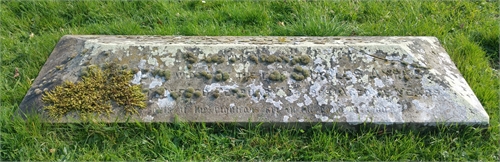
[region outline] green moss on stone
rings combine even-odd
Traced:
[[[225,62],[227,60],[223,57],[225,56],[221,56],[213,55],[212,56],[204,58],[204,61],[207,63],[218,63],[220,64]]]
[[[282,61],[281,58],[278,57],[274,55],[262,55],[261,58],[262,61],[267,63],[270,64],[274,63],[275,62],[280,62]]]
[[[198,60],[198,58],[193,54],[195,53],[189,52],[185,52],[187,53],[183,54],[183,58],[189,63],[192,64],[197,62]]]
[[[260,94],[260,90],[256,90],[253,94],[254,97],[258,97]]]
[[[164,72],[163,70],[162,76],[165,77],[166,80],[169,80],[171,76],[171,72],[169,70],[165,70]]]
[[[293,79],[297,81],[301,81],[305,79],[305,78],[302,74],[294,73],[291,75]]]
[[[259,77],[256,75],[251,74],[251,75],[243,77],[242,82],[244,83],[248,81],[253,79],[257,79]]]
[[[208,74],[204,77],[207,79],[211,79],[212,77],[212,75],[210,74]]]
[[[303,55],[301,56],[297,56],[293,57],[293,58],[290,63],[291,63],[291,65],[299,64],[304,65],[310,64],[309,63],[313,60],[307,55]]]
[[[252,56],[249,56],[249,60],[250,60],[257,64],[259,63],[258,58],[258,57],[254,55],[250,55]]]
[[[217,81],[221,81],[222,79],[222,74],[216,74],[215,77],[216,82]]]
[[[87,69],[82,69],[80,73],[80,77],[87,77],[89,74]]]
[[[204,72],[199,72],[199,75],[205,78],[206,79],[211,79],[212,77],[212,75],[207,72],[203,71]]]
[[[295,73],[296,72],[302,73],[303,70],[301,66],[295,66],[294,69]]]
[[[156,88],[155,90],[154,88],[154,93],[160,95],[160,96],[164,95],[165,89],[163,88]]]
[[[294,68],[294,72],[291,76],[294,80],[301,81],[310,76],[310,71],[301,67],[302,66],[295,66]]]
[[[277,71],[273,71],[269,76],[268,78],[273,81],[284,81],[286,78],[287,77],[283,74],[281,74]]]
[[[178,97],[179,99],[179,94],[178,94],[175,92],[170,92],[170,95],[175,101]]]
[[[82,76],[82,81],[74,83],[67,81],[50,91],[46,91],[41,100],[47,105],[43,108],[51,117],[60,117],[65,115],[70,112],[75,111],[82,113],[106,113],[109,115],[112,111],[112,102],[124,108],[126,113],[137,113],[137,109],[146,108],[146,97],[144,93],[142,93],[140,85],[130,85],[133,75],[130,70],[123,70],[117,66],[113,65],[109,65],[106,69],[102,70],[96,66],[89,66],[86,76]]]
[[[195,97],[201,97],[202,96],[202,92],[200,91],[196,91],[193,93]]]
[[[310,71],[306,69],[305,68],[302,72],[302,75],[307,78],[308,77],[310,76]]]
[[[291,65],[294,65],[300,62],[300,59],[297,57],[293,57],[291,61],[290,62]]]
[[[234,57],[233,57],[228,60],[232,63],[236,62],[236,58]]]
[[[186,90],[186,92],[191,93],[195,92],[194,91],[194,88],[190,87],[189,86]]]
[[[237,94],[238,98],[243,98],[248,96],[244,93],[239,93]]]
[[[135,74],[139,72],[139,69],[135,67],[131,69],[131,71],[134,75]]]
[[[222,79],[223,81],[227,81],[230,77],[229,73],[225,72],[223,73],[222,74]]]
[[[169,80],[171,76],[171,72],[168,70],[156,69],[152,71],[152,75],[154,76],[158,75],[159,77],[163,77],[167,80]]]
[[[186,92],[185,94],[184,92],[184,97],[189,98],[191,98],[193,95],[193,93],[190,93]]]
[[[213,98],[217,98],[221,95],[218,93],[214,93],[212,94]]]
[[[311,62],[311,58],[307,55],[302,55],[300,58],[300,64],[305,65],[309,64]]]
[[[281,60],[287,63],[289,62],[289,58],[288,58],[285,56],[280,56]]]

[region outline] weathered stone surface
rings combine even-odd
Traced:
[[[20,113],[41,113],[51,122],[69,122],[78,121],[78,116],[73,113],[58,119],[52,119],[46,116],[41,99],[42,94],[65,81],[78,82],[83,68],[92,65],[102,65],[108,63],[114,63],[136,69],[134,77],[129,83],[142,86],[147,96],[147,108],[141,109],[137,115],[127,115],[117,106],[110,116],[103,115],[98,120],[109,122],[131,120],[147,122],[171,122],[175,120],[198,122],[238,122],[303,123],[317,122],[358,124],[365,122],[380,124],[390,124],[413,123],[427,125],[433,125],[437,123],[475,125],[485,125],[489,123],[489,117],[474,94],[436,38],[432,37],[212,37],[136,36],[78,36],[70,35],[62,38],[48,59],[20,106]],[[168,79],[161,73],[167,71],[172,74]],[[180,95],[176,100],[171,96],[172,92]]]

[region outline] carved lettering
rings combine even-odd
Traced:
[[[250,107],[242,106],[232,106],[216,107],[212,107],[206,106],[204,107],[195,107],[195,113],[212,114],[233,114],[250,113],[254,113],[252,109]]]
[[[186,79],[186,76],[187,74],[183,72],[176,72],[175,75],[177,79]]]
[[[180,106],[178,107],[179,113],[187,113],[186,108],[187,110],[186,106]]]
[[[306,106],[302,107],[302,113],[304,113],[309,114],[314,112],[313,108],[309,106]]]
[[[292,114],[297,113],[297,108],[293,107],[286,107],[288,108],[284,108],[281,110],[288,114]]]
[[[266,110],[265,113],[270,114],[274,114],[278,112],[278,108],[274,107],[268,107],[264,110]]]
[[[196,108],[195,106],[195,112],[193,113],[200,113],[207,114],[212,113],[212,112],[209,106],[201,107],[197,106]]]

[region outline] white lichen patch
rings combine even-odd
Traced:
[[[264,93],[265,95],[266,91],[263,87],[263,83],[259,82],[258,84],[253,83],[246,86],[250,88],[251,99],[253,101],[256,103],[260,101],[258,100],[264,100],[263,95]],[[275,96],[276,95],[272,92],[269,92],[271,96]],[[259,92],[257,96],[253,95],[254,94],[257,92]]]
[[[362,60],[365,62],[372,62],[374,58],[373,56],[369,55],[363,55],[366,57]]]
[[[170,92],[168,91],[169,90],[165,91],[165,96],[167,97],[163,98],[159,98],[157,102],[156,103],[159,109],[164,110],[168,110],[172,109],[175,105],[176,104],[175,99],[174,99],[170,96]]]
[[[293,94],[284,98],[288,101],[288,102],[292,104],[293,103],[299,99],[301,95],[302,94],[298,91],[294,89],[290,89],[290,90],[292,93]]]
[[[160,59],[164,64],[166,67],[173,67],[175,64],[176,59],[168,56],[163,56],[165,57],[161,57]]]
[[[205,85],[204,89],[202,90],[207,93],[210,92],[217,90],[219,90],[221,92],[228,92],[233,89],[237,89],[239,86],[237,84],[229,85],[222,85],[219,83],[213,83],[209,85]]]
[[[306,94],[304,94],[304,100],[305,98],[304,103],[306,106],[307,106],[313,103],[312,99]]]
[[[280,88],[276,94],[276,95],[280,97],[284,97],[287,96],[286,92],[281,89]]]
[[[347,77],[351,78],[350,79],[349,82],[353,84],[357,83],[357,79],[355,75],[350,71],[348,71],[344,73],[348,76]]]
[[[148,60],[141,59],[138,64],[138,68],[141,69],[145,69],[146,67],[145,68],[147,61]]]
[[[337,73],[337,69],[339,65],[337,65],[334,67],[327,70],[329,71],[325,72],[331,77],[327,78],[331,80],[331,84],[336,85],[338,84],[337,78],[336,77]]]
[[[314,61],[315,66],[316,64],[320,64],[321,65],[322,64],[324,59],[323,59],[319,57],[317,57]]]
[[[140,84],[142,76],[142,72],[140,71],[138,71],[135,75],[134,73],[133,80],[130,82],[133,84],[137,84],[135,85]]]
[[[288,122],[288,119],[291,118],[287,115],[284,115],[283,118],[283,122]]]
[[[162,78],[157,76],[154,78],[152,78],[152,80],[150,84],[149,83],[149,87],[150,89],[154,88],[158,86],[162,86],[163,82],[165,82],[164,78]]]
[[[326,71],[324,67],[322,66],[324,65],[318,65],[318,67],[317,65],[315,69],[314,67],[314,72],[319,73],[324,73]]]
[[[158,66],[158,63],[156,58],[152,57],[148,57],[148,62],[146,62],[150,65],[154,66]]]
[[[274,101],[274,98],[267,98],[266,101],[267,103],[271,103],[274,107],[277,107],[280,111],[282,108],[281,104],[283,104],[280,100],[276,101]]]
[[[377,86],[379,88],[383,88],[385,86],[383,82],[383,81],[378,78],[374,78],[374,82],[375,86]]]

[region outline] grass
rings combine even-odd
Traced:
[[[1,160],[44,160],[193,160],[295,160],[382,160],[467,161],[472,160],[499,161],[500,139],[499,109],[500,78],[494,68],[499,68],[499,1],[358,1],[260,1],[256,2],[190,1],[180,2],[160,1],[85,1],[0,1],[0,90]],[[250,35],[303,36],[437,36],[485,108],[490,117],[490,126],[486,128],[458,127],[440,127],[431,131],[418,131],[408,128],[396,130],[373,129],[362,125],[358,132],[318,125],[308,129],[267,128],[256,126],[243,128],[230,125],[213,125],[180,123],[166,124],[157,123],[153,124],[141,123],[113,124],[90,123],[50,125],[42,122],[35,116],[26,121],[12,116],[60,37],[67,34],[176,35],[232,35],[237,36]],[[14,77],[16,67],[20,75]]]

